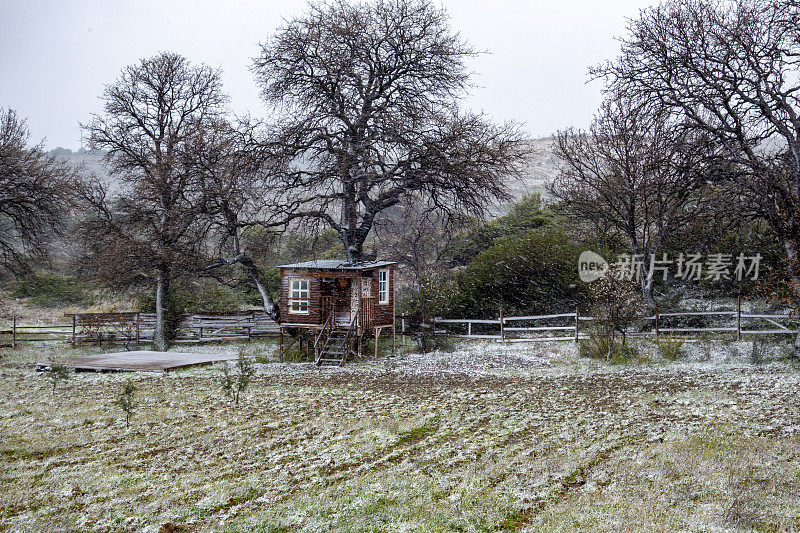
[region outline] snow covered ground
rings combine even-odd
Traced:
[[[24,362],[36,354],[0,352],[0,529],[21,530],[351,531],[634,530],[798,530],[800,517],[800,370],[782,356],[783,348],[776,345],[754,361],[751,342],[686,344],[680,362],[662,361],[655,352],[635,363],[615,366],[578,357],[573,343],[529,345],[467,344],[452,353],[414,354],[368,360],[341,368],[318,369],[309,363],[259,363],[255,380],[236,407],[221,394],[218,365],[160,375],[136,374],[138,409],[129,430],[112,402],[127,374],[78,374],[52,394],[50,385]],[[239,349],[233,345],[193,347],[198,351]],[[248,345],[247,353],[255,356],[271,347]]]

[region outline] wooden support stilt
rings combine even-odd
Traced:
[[[71,345],[73,348],[76,346],[76,332],[77,320],[77,316],[73,314],[72,316],[72,320]]]
[[[394,324],[392,326],[392,356],[394,357],[396,354],[396,328]]]
[[[284,346],[282,331],[281,329],[280,342],[280,348],[279,357],[281,362],[285,361],[284,360],[284,353],[290,349],[295,343],[300,342],[300,348],[302,351],[302,335],[292,338],[291,342],[290,342]]]
[[[279,357],[281,362],[283,362],[283,358],[284,350],[283,348],[284,344],[284,328],[280,326],[279,331]]]
[[[374,357],[377,358],[378,354],[378,339],[381,333],[382,329],[382,327],[375,327],[374,330]]]

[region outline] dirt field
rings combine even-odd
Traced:
[[[232,405],[221,393],[219,366],[163,374],[136,374],[139,407],[129,430],[112,402],[126,374],[78,374],[56,391],[25,362],[48,354],[26,351],[0,352],[0,529],[15,531],[191,531],[306,531],[763,530],[800,530],[800,371],[789,362],[768,360],[757,366],[747,359],[747,343],[711,347],[712,360],[609,366],[577,357],[571,344],[538,347],[471,345],[451,354],[409,355],[320,371],[309,364],[263,364],[239,406]]]

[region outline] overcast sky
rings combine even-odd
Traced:
[[[259,42],[265,40],[286,19],[304,13],[306,1],[285,0],[211,1],[122,1],[54,0],[30,1],[0,0],[0,107],[11,107],[27,118],[33,140],[46,139],[45,146],[77,149],[82,145],[78,123],[87,121],[91,113],[101,111],[100,95],[104,85],[115,80],[121,68],[163,50],[176,51],[192,61],[223,68],[223,81],[234,111],[262,116],[266,113],[249,67]],[[636,16],[640,8],[655,2],[646,0],[443,0],[442,5],[450,12],[453,26],[477,49],[490,52],[471,61],[476,86],[465,105],[485,112],[497,121],[512,119],[523,123],[531,136],[545,136],[567,126],[585,127],[602,96],[599,82],[587,83],[587,67],[618,54],[617,38],[625,33],[626,18]]]

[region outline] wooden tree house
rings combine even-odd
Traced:
[[[394,262],[380,261],[351,263],[337,260],[318,260],[279,266],[281,279],[280,322],[281,356],[290,345],[298,341],[304,342],[308,356],[313,353],[316,366],[343,365],[351,357],[362,356],[364,335],[372,335],[374,339],[374,350],[377,357],[377,340],[384,329],[391,328],[393,355],[395,350],[395,332]],[[293,333],[294,340],[284,348],[284,333],[288,330]]]

